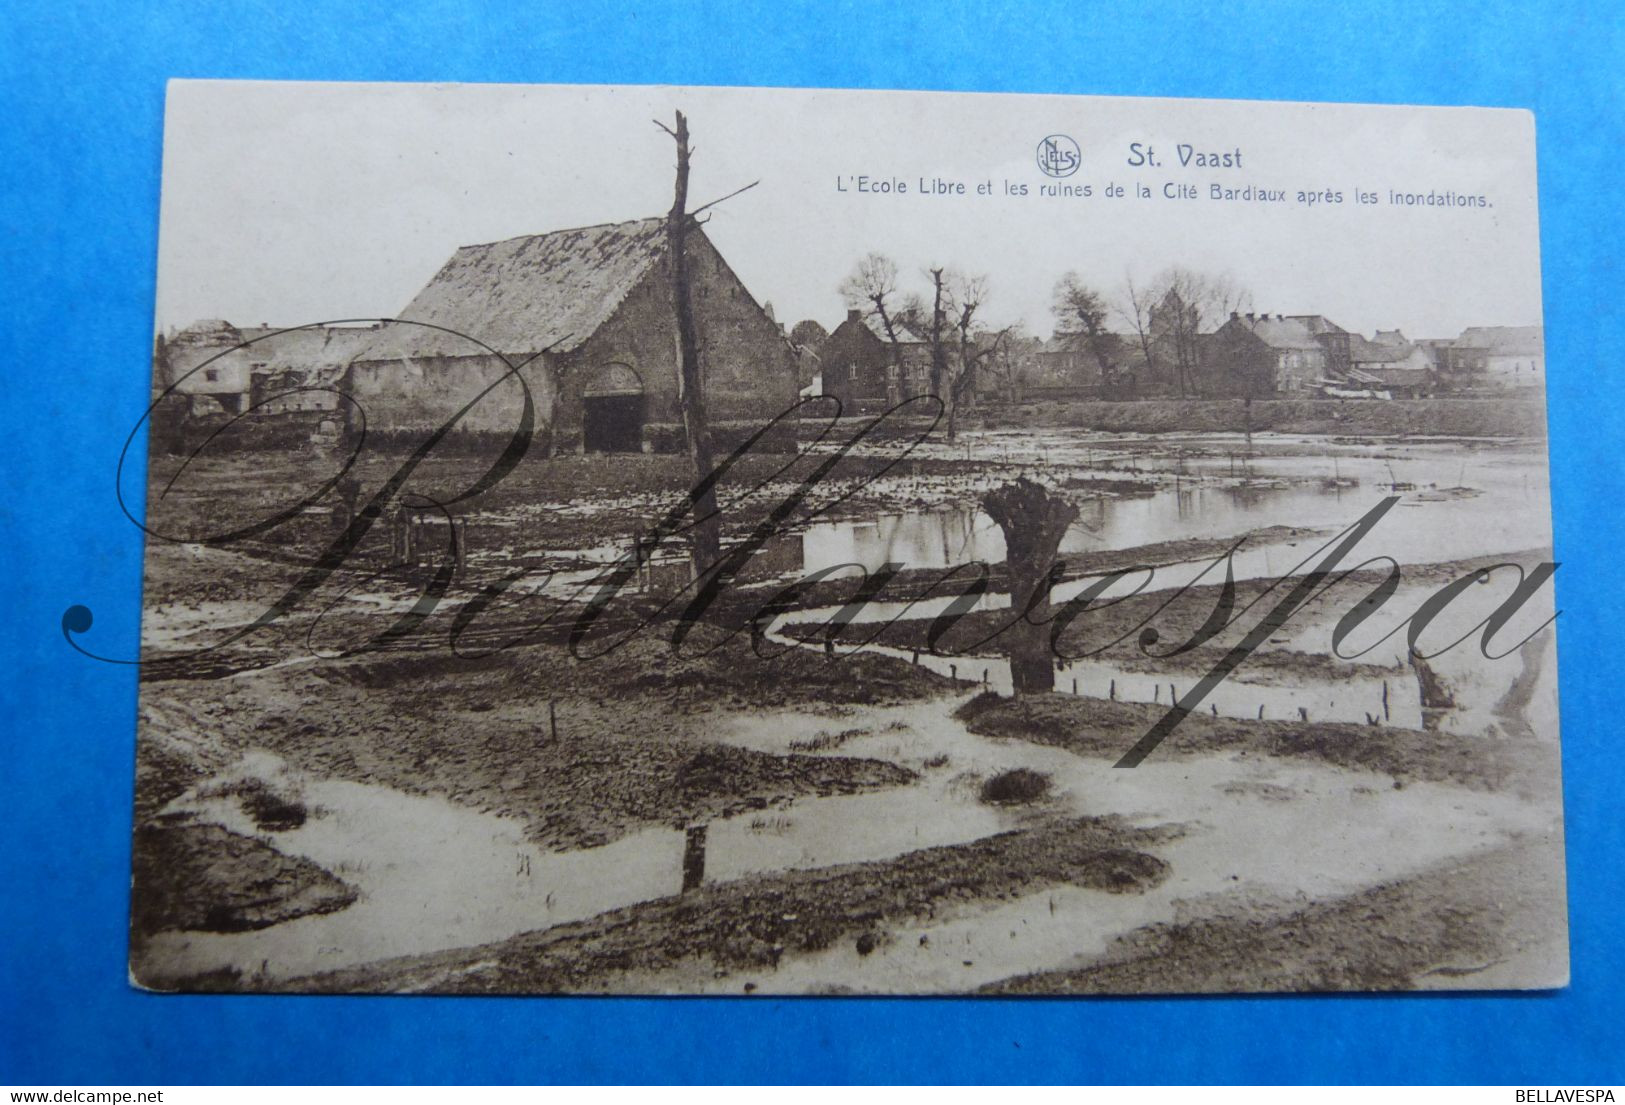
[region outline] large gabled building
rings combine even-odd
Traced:
[[[681,441],[678,346],[670,286],[665,219],[651,218],[527,236],[459,248],[398,317],[374,334],[350,365],[350,387],[373,429],[422,435],[469,406],[453,432],[506,434],[517,428],[527,388],[538,424],[555,451],[646,451],[676,447]],[[781,328],[749,292],[699,227],[687,236],[691,296],[710,424],[765,423],[797,401],[796,357]]]

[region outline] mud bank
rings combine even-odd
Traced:
[[[1525,742],[1466,737],[1444,732],[1345,723],[1241,720],[1194,713],[1186,717],[1153,754],[1160,757],[1187,757],[1231,753],[1320,761],[1342,767],[1391,775],[1397,787],[1409,779],[1446,782],[1481,790],[1496,790],[1529,773],[1541,751]],[[965,704],[955,714],[971,732],[990,737],[1025,740],[1066,749],[1079,755],[1115,759],[1132,747],[1167,711],[1166,707],[1054,694],[1009,698],[983,693]]]
[[[960,904],[1012,896],[1061,883],[1118,894],[1140,892],[1166,878],[1166,865],[1145,850],[1168,838],[1169,832],[1131,828],[1117,820],[1084,818],[1003,833],[966,844],[911,852],[896,859],[748,878],[646,903],[494,944],[293,980],[282,988],[297,992],[402,991],[447,993],[572,992],[621,989],[616,982],[705,960],[724,972],[772,968],[782,957],[818,951],[850,938],[862,955],[888,940],[887,925],[927,917]]]
[[[1316,434],[1417,434],[1451,436],[1515,436],[1545,438],[1545,410],[1536,397],[1523,401],[1514,396],[1505,399],[1441,398],[1410,400],[1257,400],[1151,399],[1119,402],[1085,401],[1024,403],[990,409],[968,420],[969,424],[990,428],[1043,426],[1074,427],[1113,433],[1222,432],[1268,431]]]
[[[907,783],[915,773],[894,764],[865,758],[772,754],[716,745],[709,735],[730,713],[798,703],[830,706],[904,701],[943,694],[951,682],[890,658],[871,656],[852,666],[795,649],[773,663],[749,658],[750,642],[737,640],[702,657],[673,657],[668,643],[640,639],[596,661],[575,661],[562,646],[532,646],[469,661],[438,654],[373,657],[251,672],[229,679],[187,682],[185,715],[156,711],[143,742],[162,742],[167,725],[201,732],[218,756],[263,748],[310,775],[386,785],[411,794],[440,796],[478,810],[523,820],[533,841],[557,847],[589,847],[606,843],[644,826],[680,824],[762,809],[798,796],[848,794]]]
[[[1567,984],[1567,946],[1562,927],[1549,924],[1550,911],[1563,909],[1561,841],[1547,837],[1444,863],[1426,872],[1343,897],[1284,912],[1234,903],[1216,915],[1185,922],[1148,926],[1122,938],[1097,963],[1078,968],[1027,974],[982,988],[988,994],[1184,993],[1447,989],[1470,979],[1475,987],[1493,987],[1502,979],[1544,977],[1552,987]]]
[[[356,899],[356,889],[309,860],[283,854],[264,842],[212,825],[148,826],[137,829],[133,844],[133,891],[132,934],[138,941],[163,930],[230,932],[261,929],[306,915],[328,913],[348,906]]]

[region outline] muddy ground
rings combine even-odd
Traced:
[[[703,887],[692,894],[654,901],[493,945],[292,981],[287,988],[296,991],[376,990],[451,993],[539,993],[637,989],[639,976],[701,963],[717,971],[739,975],[741,993],[757,989],[749,975],[774,967],[784,956],[820,951],[848,939],[865,956],[891,938],[887,926],[952,910],[960,904],[998,900],[1063,883],[1116,893],[1136,893],[1162,880],[1167,867],[1153,855],[1156,843],[1170,835],[1094,818],[1042,824],[955,846],[919,850],[890,861],[797,871]]]
[[[561,647],[535,646],[462,661],[437,653],[371,657],[269,668],[224,679],[161,683],[148,708],[141,771],[156,776],[167,769],[148,761],[147,751],[162,748],[165,731],[208,732],[220,758],[252,749],[268,750],[313,775],[388,785],[411,793],[440,795],[479,809],[526,820],[531,838],[557,848],[601,845],[645,824],[680,825],[786,802],[799,795],[847,793],[908,782],[913,773],[888,762],[827,756],[773,756],[720,745],[706,739],[719,714],[796,703],[883,703],[942,693],[950,681],[883,657],[859,657],[836,666],[813,654],[793,649],[769,665],[751,659],[748,641],[737,641],[716,654],[687,661],[669,656],[669,646],[644,637],[591,664],[576,661]]]
[[[167,929],[230,932],[263,928],[298,917],[335,911],[353,903],[356,890],[309,860],[286,855],[258,840],[211,825],[189,824],[147,825],[139,827],[134,838],[132,934],[138,940]]]
[[[1499,790],[1515,784],[1533,786],[1550,759],[1526,741],[1466,737],[1444,732],[1371,725],[1283,720],[1246,720],[1209,716],[1199,712],[1188,715],[1154,753],[1164,757],[1197,757],[1224,754],[1304,759],[1390,775],[1397,787],[1413,779],[1446,782],[1476,789]],[[957,713],[972,732],[995,737],[1028,740],[1059,747],[1082,756],[1117,759],[1169,711],[1165,707],[1056,694],[1009,697],[986,693],[965,704]]]
[[[1567,943],[1550,924],[1551,910],[1563,908],[1562,850],[1549,841],[1529,841],[1440,865],[1429,872],[1333,900],[1287,911],[1235,901],[1216,915],[1179,923],[1149,926],[1118,941],[1100,960],[1085,967],[1019,976],[983,989],[989,994],[1205,993],[1447,989],[1472,979],[1490,987],[1510,980],[1499,969],[1520,956],[1541,963],[1555,980],[1567,977]]]
[[[223,548],[150,542],[144,641],[151,657],[179,657],[144,672],[138,775],[133,966],[139,976],[186,988],[514,992],[767,989],[780,962],[850,947],[861,960],[927,918],[970,916],[1051,888],[1142,894],[1170,876],[1160,852],[1190,826],[1068,815],[1043,799],[1015,812],[1020,827],[871,861],[751,874],[480,944],[304,975],[256,976],[228,967],[177,978],[142,958],[154,937],[190,932],[243,933],[347,909],[358,897],[347,875],[278,849],[286,825],[327,812],[305,807],[259,764],[312,780],[341,780],[439,800],[522,826],[526,841],[552,854],[606,846],[650,828],[677,829],[838,796],[879,795],[922,787],[949,757],[896,752],[912,738],[890,711],[923,703],[945,716],[974,689],[905,659],[924,644],[930,619],[849,626],[833,635],[841,645],[874,635],[906,656],[836,654],[820,621],[790,627],[813,648],[766,641],[747,625],[787,579],[747,579],[717,602],[682,650],[672,649],[673,611],[650,589],[623,595],[582,660],[564,640],[580,607],[546,595],[493,606],[468,657],[445,647],[459,608],[481,586],[518,566],[587,565],[654,522],[688,484],[681,457],[528,458],[511,477],[469,504],[470,558],[446,602],[410,634],[394,632],[427,578],[424,567],[388,566],[387,540],[339,570],[299,610],[221,650],[188,660],[182,654],[249,622],[292,586],[333,529],[320,513]],[[1497,921],[1482,888],[1512,880],[1537,842],[1456,858],[1432,875],[1398,880],[1328,901],[1209,909],[1200,917],[1126,933],[1099,961],[1005,980],[1013,991],[1072,991],[1425,986],[1503,954],[1539,917]],[[1390,725],[1189,716],[1157,754],[1160,760],[1301,764],[1402,789],[1413,784],[1556,803],[1555,757],[1523,713],[1540,667],[1531,659],[1517,682],[1484,708],[1500,720],[1481,736]],[[1053,693],[1012,699],[989,694],[963,701],[953,718],[971,734],[1110,766],[1167,707]],[[827,505],[832,518],[966,503],[1044,458],[928,449],[875,480],[891,459],[880,446],[852,459],[789,522]],[[333,458],[243,455],[187,471],[154,507],[154,526],[189,536],[251,523],[293,500]],[[1175,657],[1156,655],[1195,631],[1212,611],[1218,589],[1198,586],[1164,609],[1167,595],[1126,598],[1076,619],[1058,639],[1064,652],[1095,650],[1124,670],[1163,670],[1182,682],[1213,664],[1234,633]],[[1163,479],[1140,465],[1165,446],[1136,440],[1107,446],[1056,484],[1079,501],[1144,497]],[[1290,686],[1296,679],[1385,678],[1402,670],[1385,656],[1333,662],[1314,643],[1282,634],[1248,661],[1252,678]],[[818,457],[755,456],[744,460],[722,487],[732,535],[796,487]],[[1067,578],[1144,564],[1175,565],[1219,555],[1231,539],[1188,538],[1072,556]],[[1011,615],[992,610],[963,617],[935,643],[940,652],[998,656],[989,639]],[[441,496],[467,486],[481,464],[451,455],[430,460],[417,487]],[[839,605],[855,582],[831,580],[779,596],[781,609]],[[769,717],[797,720],[794,739],[760,747],[741,744],[736,733]],[[874,600],[922,598],[941,572],[902,571]],[[1322,531],[1278,525],[1258,528],[1254,540],[1313,548]],[[353,472],[364,490],[382,483],[400,458],[368,457]],[[1417,934],[1402,955],[1356,933],[1382,918],[1372,931]],[[1323,602],[1346,608],[1376,581],[1362,574]],[[1153,612],[1163,643],[1148,650],[1133,630]],[[1422,568],[1412,579],[1444,581],[1468,563]],[[224,800],[243,814],[227,828],[206,811]],[[161,489],[181,462],[158,457],[152,474]],[[1263,584],[1241,580],[1237,606],[1260,596]],[[611,650],[603,647],[646,618],[654,624]],[[346,656],[345,649],[383,634],[383,648]],[[965,782],[998,803],[987,777]]]

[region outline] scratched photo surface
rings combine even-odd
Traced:
[[[121,500],[147,528],[132,882],[130,979],[155,991],[753,994],[1044,994],[1551,988],[1568,982],[1553,574],[1533,117],[1509,110],[797,90],[175,82],[168,91],[151,406],[121,467]]]

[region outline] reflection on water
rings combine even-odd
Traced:
[[[1148,497],[1098,497],[1079,502],[1080,517],[1061,544],[1061,553],[1128,548],[1196,538],[1235,538],[1258,529],[1276,526],[1319,529],[1348,527],[1390,494],[1401,499],[1361,546],[1362,557],[1382,554],[1413,565],[1545,546],[1551,542],[1545,463],[1537,454],[1482,455],[1457,449],[1396,460],[1380,457],[1278,457],[1251,461],[1247,480],[1228,482],[1223,458],[1211,458],[1207,465],[1168,458],[1170,482]],[[999,564],[1005,557],[1003,534],[989,517],[975,507],[959,507],[812,525],[800,536],[803,573],[855,562],[870,572],[888,562],[915,568],[944,568],[974,561]],[[1185,472],[1210,470],[1208,479],[1191,479],[1175,474],[1174,466]],[[1439,492],[1466,486],[1471,490],[1459,496]],[[1486,534],[1495,534],[1494,549],[1486,543]],[[1295,562],[1276,557],[1283,568]]]
[[[308,804],[314,814],[298,827],[268,833],[255,824],[234,796],[203,797],[218,789],[205,784],[178,799],[169,809],[267,842],[280,850],[312,860],[357,887],[358,902],[334,913],[310,915],[249,932],[164,932],[150,940],[144,956],[172,979],[231,967],[247,978],[282,979],[399,956],[474,945],[593,916],[609,910],[759,873],[886,859],[916,849],[966,842],[1012,827],[1012,815],[976,801],[946,773],[932,774],[917,785],[852,795],[804,798],[785,809],[754,811],[700,825],[644,828],[602,847],[554,852],[527,839],[523,821],[470,808],[441,797],[409,794],[379,785],[332,779],[305,779],[272,755],[256,754],[221,778],[269,777]]]

